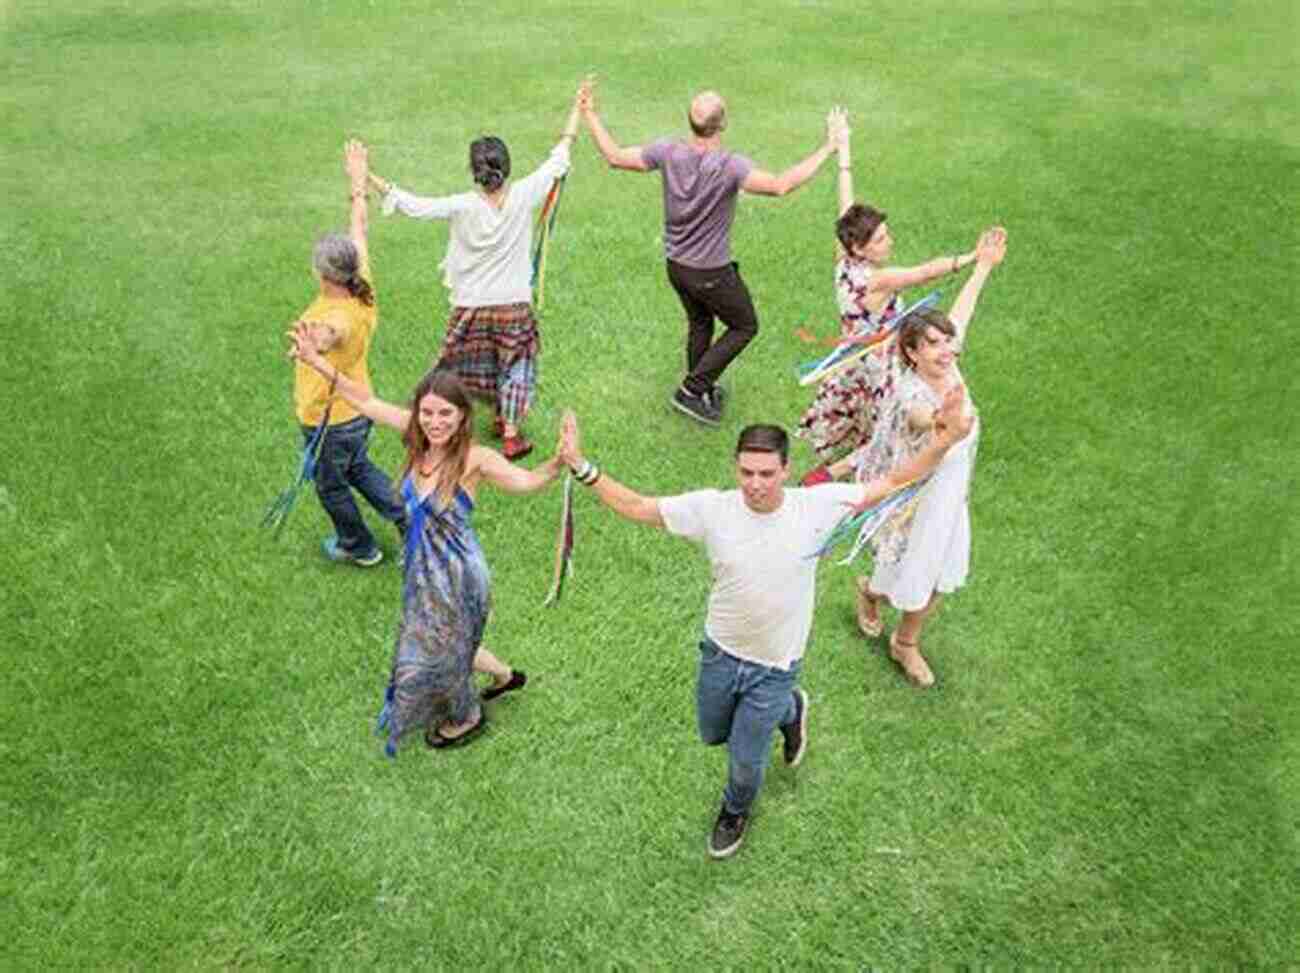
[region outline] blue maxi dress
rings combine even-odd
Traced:
[[[386,753],[394,757],[402,738],[412,730],[436,727],[444,721],[464,722],[473,719],[480,709],[472,678],[472,662],[483,635],[490,608],[490,574],[471,520],[474,503],[459,485],[450,504],[442,506],[436,489],[421,499],[409,474],[402,482],[401,494],[410,523],[406,539],[402,608],[388,688],[376,730],[387,730]]]

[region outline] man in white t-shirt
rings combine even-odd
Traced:
[[[788,438],[780,427],[754,424],[742,430],[736,448],[737,491],[700,490],[672,497],[645,497],[606,476],[581,455],[576,418],[566,415],[560,453],[580,481],[590,485],[602,503],[629,520],[667,529],[670,533],[704,544],[713,572],[697,682],[697,712],[700,735],[707,745],[729,744],[729,774],[720,810],[709,841],[710,856],[727,857],[739,847],[769,759],[771,732],[781,729],[785,763],[796,767],[804,756],[807,740],[808,699],[796,684],[812,623],[817,558],[811,556],[850,507],[872,506],[909,481],[924,476],[936,467],[949,447],[970,430],[970,420],[962,416],[963,389],[956,388],[937,411],[931,444],[909,464],[869,484],[825,484],[810,488],[785,488],[788,471]]]

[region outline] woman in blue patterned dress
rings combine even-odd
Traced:
[[[320,356],[306,327],[292,332],[292,355],[336,384],[337,392],[373,421],[402,431],[407,453],[400,489],[410,523],[406,537],[402,614],[380,724],[387,732],[386,753],[395,757],[401,738],[412,729],[424,729],[426,743],[435,749],[471,741],[487,722],[471,678],[475,666],[497,674],[496,684],[483,695],[486,699],[523,683],[480,645],[490,606],[490,574],[471,521],[476,489],[482,480],[513,493],[530,493],[551,484],[563,467],[557,455],[531,471],[515,465],[494,450],[472,442],[472,404],[459,380],[448,371],[435,369],[426,374],[415,389],[408,409],[376,399],[368,387],[350,381]]]

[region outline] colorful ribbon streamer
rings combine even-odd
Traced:
[[[860,360],[899,329],[908,316],[922,309],[934,306],[939,300],[939,291],[932,291],[903,310],[885,325],[874,331],[856,333],[843,340],[824,358],[798,365],[799,385],[806,386],[819,382]]]
[[[565,580],[572,572],[572,554],[574,545],[573,490],[573,477],[571,473],[565,478],[560,525],[557,540],[553,581],[551,588],[542,606],[548,606],[560,600]]]
[[[313,480],[322,447],[328,432],[328,424],[332,406],[332,402],[327,405],[318,425],[304,446],[297,476],[287,488],[279,493],[266,510],[260,526],[272,528],[273,537],[278,539],[280,533],[295,505],[298,494],[304,484]]]
[[[550,239],[554,228],[565,181],[565,175],[555,180],[537,215],[535,227],[536,240],[532,257],[532,274],[531,283],[534,290],[534,307],[540,311],[544,305],[545,271]]]
[[[857,535],[850,552],[838,564],[847,564],[854,560],[868,542],[895,513],[914,501],[930,477],[906,484],[875,505],[859,512],[848,512],[830,532],[820,548],[807,558],[823,558],[852,535]]]

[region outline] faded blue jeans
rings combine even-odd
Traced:
[[[734,814],[747,814],[760,789],[771,752],[771,735],[777,727],[794,721],[797,710],[794,694],[802,661],[794,662],[788,671],[742,660],[728,654],[706,635],[700,643],[700,663],[697,687],[697,712],[700,737],[706,745],[729,744],[729,775],[722,799],[727,811]]]
[[[368,439],[372,424],[370,419],[360,416],[347,422],[328,427],[315,474],[315,488],[321,503],[333,523],[341,551],[361,558],[376,550],[375,539],[366,525],[352,495],[355,488],[381,516],[395,524],[404,534],[407,520],[404,507],[387,474],[373,463],[368,456]],[[312,434],[315,427],[301,426],[305,442]]]

